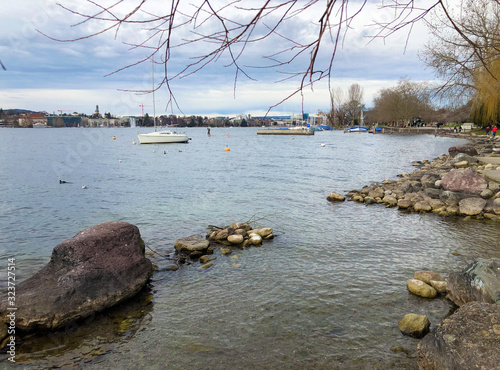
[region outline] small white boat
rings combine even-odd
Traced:
[[[186,134],[180,134],[174,133],[170,130],[158,131],[156,129],[155,99],[154,70],[154,62],[152,58],[152,86],[153,108],[153,113],[154,131],[150,133],[138,134],[139,143],[142,144],[172,143],[184,143],[188,142],[189,138]]]
[[[351,133],[354,132],[368,132],[368,128],[363,126],[355,126],[350,128],[346,131]]]
[[[172,131],[167,130],[165,131],[155,131],[150,133],[138,134],[139,143],[142,144],[168,143],[185,143],[189,141],[188,135],[184,134],[173,133]]]

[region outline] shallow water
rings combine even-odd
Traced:
[[[119,220],[137,224],[148,247],[164,256],[171,255],[176,238],[206,232],[207,225],[224,225],[236,221],[257,220],[259,225],[273,227],[279,236],[261,247],[242,250],[225,257],[216,252],[213,268],[199,269],[199,263],[183,266],[177,271],[158,271],[141,298],[91,319],[89,324],[74,326],[18,347],[18,360],[29,366],[71,365],[110,368],[301,368],[414,368],[417,340],[401,335],[396,324],[408,312],[426,314],[434,326],[454,308],[445,299],[425,300],[408,294],[405,283],[415,270],[424,269],[444,273],[461,268],[477,257],[500,257],[500,228],[494,223],[441,218],[433,214],[421,215],[409,214],[377,205],[367,206],[351,202],[332,204],[325,199],[330,191],[344,192],[413,171],[412,160],[432,159],[463,140],[425,136],[400,136],[319,132],[312,136],[259,136],[255,129],[213,128],[211,137],[206,137],[206,129],[184,129],[193,140],[188,144],[133,145],[138,129],[0,129],[0,224],[1,228],[0,261],[15,256],[18,280],[26,279],[47,262],[54,246],[85,228],[104,221]],[[162,270],[171,260],[150,255]]]

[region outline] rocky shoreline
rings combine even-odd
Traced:
[[[399,175],[397,181],[387,180],[366,186],[359,190],[353,190],[344,195],[334,192],[328,195],[327,200],[332,202],[349,200],[367,204],[381,204],[387,207],[396,207],[403,210],[421,213],[428,212],[433,212],[443,216],[459,216],[500,221],[500,143],[499,138],[493,139],[470,136],[470,143],[465,145],[450,147],[448,155],[443,155],[431,161],[426,160],[412,162],[419,169],[412,173]]]

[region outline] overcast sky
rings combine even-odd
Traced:
[[[0,59],[7,70],[0,69],[0,109],[19,108],[52,113],[67,112],[92,113],[98,104],[101,112],[110,112],[115,115],[140,115],[143,103],[145,112],[152,113],[152,96],[119,90],[146,90],[151,88],[151,64],[147,63],[107,76],[111,72],[147,57],[146,49],[131,49],[124,42],[139,43],[148,33],[139,26],[122,28],[116,38],[113,31],[90,39],[73,42],[57,42],[37,33],[37,29],[57,39],[74,39],[99,29],[99,25],[87,23],[74,27],[81,19],[56,5],[54,0],[19,0],[1,3],[2,19],[0,23]],[[261,57],[277,52],[283,43],[275,38],[247,47],[240,62],[252,79],[240,74],[234,91],[235,68],[224,67],[229,59],[227,53],[203,70],[184,78],[173,80],[171,86],[183,114],[210,115],[230,115],[244,113],[260,115],[294,91],[298,84],[297,80],[277,82],[283,75],[278,73],[276,68],[260,69],[250,66],[261,66],[269,60]],[[368,42],[375,29],[367,27],[375,21],[384,20],[391,16],[388,10],[377,10],[378,1],[372,1],[362,11],[352,24],[343,43],[339,49],[333,65],[331,86],[347,89],[352,83],[359,83],[364,89],[364,104],[372,106],[373,96],[380,88],[393,86],[404,75],[414,81],[433,79],[432,70],[426,70],[416,54],[428,38],[423,23],[414,27],[405,51],[407,31],[402,31],[386,40]],[[280,31],[283,37],[315,36],[318,14],[305,12],[302,16],[290,20]],[[325,80],[314,85],[314,91],[306,89],[303,96],[303,111],[311,113],[329,110],[328,84]],[[172,56],[172,69],[178,68],[192,57],[209,45],[194,45],[175,52]],[[299,113],[302,109],[302,97],[297,95],[272,110],[271,114]],[[156,114],[164,114],[168,98],[166,88],[156,92]],[[318,68],[328,62],[329,46],[325,45],[318,58]],[[158,15],[168,1],[149,0]],[[82,0],[77,10],[86,11],[90,5]],[[352,1],[352,13],[359,7],[360,2]],[[162,68],[156,67],[155,80],[161,76]],[[137,0],[125,0],[129,10]],[[290,70],[279,71],[291,72],[298,67],[290,65]],[[75,7],[74,1],[61,2]],[[173,114],[182,114],[174,107]]]

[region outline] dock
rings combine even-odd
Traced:
[[[263,129],[257,130],[257,134],[260,135],[314,135],[315,131],[311,129],[307,128],[303,128],[298,129],[294,128],[295,129]]]

